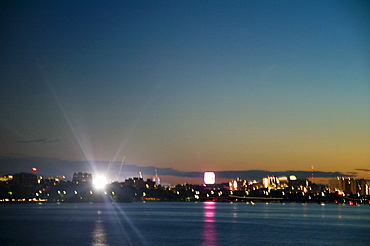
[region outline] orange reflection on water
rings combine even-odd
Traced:
[[[215,222],[215,203],[213,202],[204,202],[204,216],[203,223],[204,221],[203,232],[203,241],[202,245],[205,246],[216,246],[217,244],[217,237],[216,230],[214,222]]]

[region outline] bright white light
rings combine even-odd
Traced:
[[[107,183],[107,181],[105,177],[103,176],[96,176],[98,177],[94,178],[93,183],[95,188],[99,189],[104,188]]]
[[[289,178],[291,180],[297,180],[297,177],[294,175],[290,175]]]
[[[204,172],[204,183],[207,184],[215,184],[215,173],[213,172]]]

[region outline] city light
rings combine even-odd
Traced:
[[[215,184],[215,173],[213,172],[204,172],[204,183],[207,184]]]
[[[31,173],[24,173],[14,174],[13,178],[9,179],[10,175],[6,175],[1,181],[5,188],[0,198],[0,202],[12,202],[27,201],[74,202],[81,202],[81,200],[89,202],[101,202],[106,201],[106,197],[102,197],[101,194],[109,195],[112,201],[123,202],[155,200],[192,201],[217,201],[240,202],[268,202],[272,201],[289,202],[295,202],[299,201],[306,202],[328,203],[333,202],[337,204],[349,204],[350,200],[355,205],[369,203],[369,199],[365,196],[369,195],[369,180],[340,177],[329,179],[329,186],[312,184],[308,179],[294,176],[267,176],[263,178],[264,184],[239,178],[232,180],[227,183],[215,184],[215,172],[204,172],[204,183],[199,185],[183,184],[175,187],[157,186],[153,180],[136,177],[130,178],[121,183],[115,182],[109,184],[105,176],[97,174],[93,177],[92,173],[74,172],[72,182],[67,182],[63,180],[56,182],[57,178],[52,177],[42,179],[42,183],[37,183],[36,177],[41,177]],[[14,184],[35,187],[27,196],[12,188]],[[127,194],[125,187],[131,187],[133,194]]]
[[[291,180],[297,180],[297,177],[294,175],[290,175],[289,178]]]

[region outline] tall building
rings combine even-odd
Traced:
[[[370,181],[368,180],[362,179],[358,179],[360,180],[356,180],[357,192],[361,195],[370,195]]]
[[[264,178],[263,177],[262,182],[265,188],[275,189],[279,189],[284,188],[288,186],[288,178],[284,176],[280,177],[270,176],[268,176]]]
[[[329,186],[330,192],[336,192],[336,191],[345,193],[346,194],[356,194],[358,190],[357,184],[357,180],[352,178],[338,177],[334,178],[329,180]]]
[[[158,177],[157,168],[155,171],[155,177],[153,177],[152,181],[155,182],[156,186],[160,185],[160,178]]]
[[[18,184],[22,185],[29,186],[37,185],[38,184],[37,175],[35,174],[29,173],[25,173],[21,172],[23,173],[14,174],[13,176],[12,183],[14,184]]]
[[[248,186],[248,184],[247,180],[242,180],[239,178],[235,179],[237,180],[233,180],[229,182],[229,186],[230,190],[234,191],[241,190],[245,190],[243,191],[247,190]]]

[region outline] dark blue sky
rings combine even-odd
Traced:
[[[55,158],[71,161],[120,161],[124,155],[127,162],[135,165],[177,169],[185,172],[213,170],[217,171],[262,169],[274,171],[291,170],[309,170],[311,165],[322,171],[345,172],[367,168],[369,163],[370,115],[370,30],[369,3],[364,1],[72,1],[3,1],[1,5],[0,79],[1,83],[0,102],[0,156]]]

